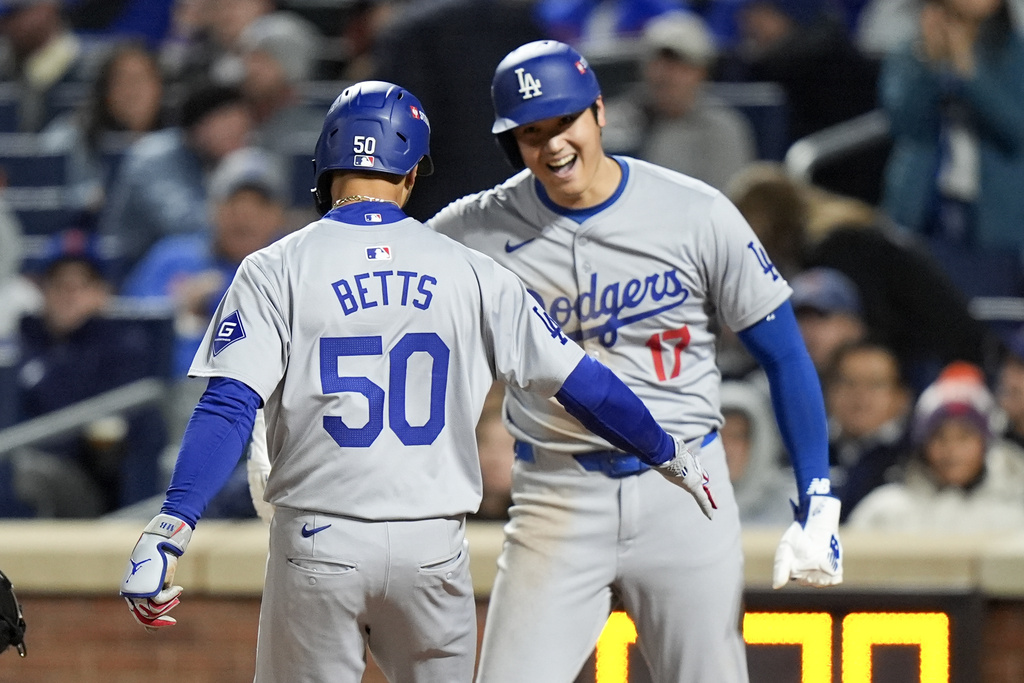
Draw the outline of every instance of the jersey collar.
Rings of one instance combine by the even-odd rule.
[[[599,213],[616,202],[623,192],[627,184],[629,176],[629,165],[617,156],[611,156],[619,165],[622,172],[620,182],[613,194],[606,200],[599,204],[592,207],[580,209],[570,209],[556,204],[548,196],[541,182],[535,178],[534,183],[538,197],[545,206],[555,213],[570,219],[579,224]]]
[[[332,209],[322,218],[348,224],[361,225],[391,224],[404,220],[407,216],[401,208],[389,202],[356,202]]]

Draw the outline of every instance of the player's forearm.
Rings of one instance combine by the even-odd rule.
[[[673,439],[657,423],[642,401],[616,376],[607,367],[585,355],[555,396],[568,412],[590,430],[621,450],[635,454],[648,464],[659,465],[674,457],[675,447]]]
[[[261,399],[252,389],[237,380],[213,377],[194,411],[187,426],[162,511],[179,517],[194,527],[209,502],[224,485],[238,462],[250,436]]]
[[[802,502],[804,497],[813,493],[829,493],[820,489],[829,476],[827,420],[820,385],[816,371],[804,345],[791,305],[788,301],[763,320],[738,333],[739,338],[764,369],[768,377],[775,414],[783,441],[790,453]]]

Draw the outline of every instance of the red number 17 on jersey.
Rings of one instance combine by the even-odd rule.
[[[654,334],[646,341],[646,346],[651,350],[654,368],[659,381],[664,381],[678,377],[681,371],[682,362],[681,357],[682,352],[690,342],[690,334],[686,325],[680,328]],[[672,373],[670,377],[666,377],[664,358],[664,344],[675,341],[672,348],[673,360]]]

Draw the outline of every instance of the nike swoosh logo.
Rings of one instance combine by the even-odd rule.
[[[511,253],[525,246],[535,240],[537,238],[532,238],[523,242],[513,245],[510,240],[506,240],[505,249],[506,253]]]
[[[301,535],[306,538],[310,537],[330,527],[331,524],[326,525],[309,529],[305,523],[301,531]]]

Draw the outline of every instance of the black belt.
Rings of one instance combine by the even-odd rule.
[[[572,455],[586,471],[600,472],[611,478],[622,478],[642,473],[651,468],[636,455],[615,451],[597,451]],[[527,442],[515,441],[515,457],[526,462],[535,462],[533,446]],[[704,447],[711,443],[717,436],[717,430],[712,430],[702,440],[700,446]]]

